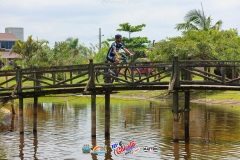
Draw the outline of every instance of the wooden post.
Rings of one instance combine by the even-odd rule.
[[[39,88],[36,88],[40,86],[40,82],[36,80],[39,80],[40,76],[38,75],[41,73],[37,73],[35,68],[34,73],[34,80],[35,78],[34,83],[34,87],[37,87],[33,90],[36,91],[42,90]]]
[[[96,94],[94,90],[95,88],[95,77],[94,70],[93,59],[90,59],[89,62],[89,78],[92,78],[90,79],[89,88],[90,88],[92,93],[91,94],[91,116],[92,126],[91,133],[92,137],[96,137]]]
[[[15,129],[15,114],[12,115],[11,124],[10,130],[12,133]]]
[[[178,137],[179,128],[178,130],[179,126],[178,128],[179,116],[179,112],[178,114],[179,108],[179,96],[178,91],[174,91],[173,96],[173,111],[172,109],[173,115],[173,140],[174,142],[178,142],[179,136]]]
[[[174,159],[176,159],[176,160],[180,158],[179,153],[179,143],[173,143],[174,153]]]
[[[178,89],[180,85],[180,81],[179,68],[178,56],[174,56],[173,69],[173,71],[176,77],[176,79],[173,89],[174,87],[173,98],[173,110],[172,108],[173,116],[173,140],[174,142],[178,142],[179,138],[178,131],[179,133],[178,121],[179,123],[179,96]]]
[[[104,75],[104,83],[111,83],[111,77],[107,75]],[[104,68],[104,72],[107,73],[108,73],[108,71],[110,67],[110,64],[108,64],[108,61],[105,61],[106,65],[106,67],[109,67],[105,69]]]
[[[231,78],[233,79],[237,78],[236,75],[237,72],[236,71],[235,62],[231,62],[234,64],[232,64],[233,68],[232,66],[232,72],[231,70],[232,73]]]
[[[111,143],[110,138],[110,134],[108,135],[105,134],[105,146],[107,150],[107,153],[105,155],[105,159],[113,159],[111,154],[112,152]]]
[[[189,125],[190,109],[190,93],[191,92],[187,91],[185,93],[185,105],[184,112],[185,110],[184,114],[185,128],[185,142],[189,142],[190,135],[189,134]]]
[[[23,153],[24,145],[24,134],[20,134],[20,137],[19,142],[20,140],[19,147],[19,158],[22,160],[24,159],[24,151]]]
[[[34,99],[34,106],[33,119],[33,132],[36,133],[37,131],[37,115],[38,101],[38,97],[35,96]]]
[[[95,147],[97,145],[96,138],[97,137],[93,137],[91,138],[92,142],[92,147]],[[97,154],[91,154],[92,159],[95,160],[97,159]]]
[[[17,92],[18,94],[22,92],[22,71],[20,67],[21,66],[17,66],[16,75],[16,81],[18,85],[17,86]]]
[[[33,155],[34,159],[37,159],[38,156],[37,155],[38,144],[38,140],[37,131],[36,133],[35,131],[33,140],[34,152],[34,157]]]
[[[221,74],[222,80],[222,84],[225,84],[225,67],[221,67]]]
[[[185,131],[185,142],[189,142],[190,135],[189,134],[189,125],[190,109],[190,91],[188,90],[186,91],[185,92],[185,101],[184,112],[185,110],[184,115]],[[190,72],[186,72],[186,80],[190,81],[191,79],[191,74]],[[191,60],[191,55],[188,55],[188,60]],[[188,70],[191,70],[191,67],[189,67]]]
[[[132,67],[134,67],[133,63],[130,64],[131,70],[131,76],[130,74],[131,78],[131,82],[134,82],[134,68]]]
[[[20,134],[23,134],[24,132],[24,118],[23,115],[24,117],[23,110],[23,98],[19,98],[19,130]]]
[[[147,62],[146,65],[147,63],[146,72],[146,77],[149,77],[149,66],[148,68],[149,64]],[[147,82],[149,82],[149,78],[147,78]]]
[[[14,106],[14,100],[12,98],[11,102],[11,106],[12,114],[15,115],[16,113]]]
[[[108,136],[110,135],[110,93],[106,92],[105,95],[105,135]]]
[[[175,73],[172,73],[176,75],[176,81],[175,81],[173,89],[175,90],[179,90],[178,89],[180,85],[180,80],[179,65],[179,60],[177,54],[175,57],[174,55],[173,68],[173,72]]]
[[[71,70],[70,72],[70,77],[71,81],[70,79],[70,84],[72,84],[73,83],[72,78],[73,74]]]
[[[91,120],[92,124],[90,125],[92,125],[91,132],[92,137],[96,137],[96,94],[92,93],[91,98]]]
[[[57,84],[56,83],[56,72],[53,72],[52,75],[53,81],[53,85]]]
[[[89,62],[89,78],[91,78],[89,86],[90,89],[94,90],[95,86],[95,77],[94,70],[93,59],[90,59]]]

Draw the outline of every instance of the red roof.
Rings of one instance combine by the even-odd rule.
[[[17,40],[16,36],[12,33],[0,33],[0,41],[17,41]]]
[[[0,58],[21,58],[21,56],[19,54],[13,53],[10,54],[10,51],[0,51]]]

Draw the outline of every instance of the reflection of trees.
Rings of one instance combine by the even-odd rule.
[[[230,111],[228,107],[224,108],[219,106],[208,106],[204,104],[191,104],[190,119],[190,137],[196,138],[200,138],[205,141],[208,142],[208,141],[212,142],[217,141],[227,141],[235,139],[235,140],[240,139],[240,135],[236,133],[240,130],[240,123],[238,119],[238,113],[234,113],[234,111]],[[181,124],[181,132],[183,135],[184,131],[184,124]],[[234,134],[234,136],[232,135],[230,134]]]

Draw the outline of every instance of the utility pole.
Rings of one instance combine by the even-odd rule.
[[[105,35],[103,35],[101,33],[101,28],[99,28],[99,49],[101,49],[101,37]]]

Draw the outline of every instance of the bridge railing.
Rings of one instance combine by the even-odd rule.
[[[94,68],[95,76],[95,81],[96,87],[99,86],[122,86],[127,85],[132,86],[151,85],[155,85],[168,84],[171,76],[172,68],[172,64],[168,62],[162,61],[160,62],[149,62],[143,63],[145,62],[127,63],[122,65],[114,66],[113,64],[107,63],[95,64]]]
[[[16,70],[4,71],[0,71],[0,92],[3,93],[7,93],[12,92],[12,96],[16,93],[20,94],[21,93],[35,91],[33,92],[55,89],[74,88],[81,87],[86,85],[89,79],[89,72],[88,68],[89,64],[85,65],[67,66],[50,67],[32,68],[22,69],[18,67]]]
[[[175,56],[173,63],[173,75],[169,86],[169,90],[173,90],[185,85],[202,85],[202,86],[206,85],[210,86],[211,85],[218,86],[216,85],[223,86],[240,86],[240,79],[239,75],[240,67],[240,61],[214,60],[192,60],[191,61],[190,56],[188,60],[179,60],[177,56]]]

